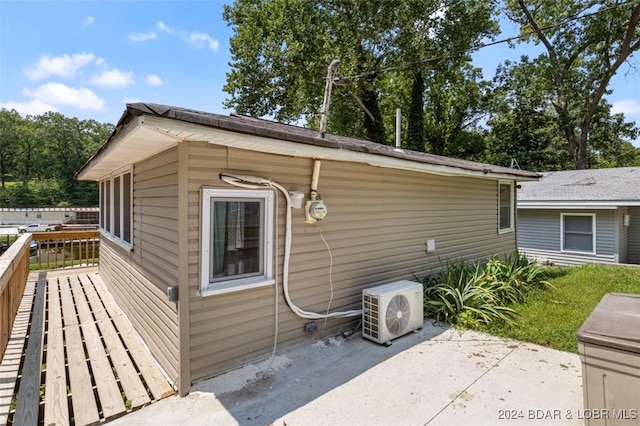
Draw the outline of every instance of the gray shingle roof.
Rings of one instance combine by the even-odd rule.
[[[557,202],[568,201],[582,201],[586,202],[601,201],[611,202],[630,201],[640,201],[640,167],[625,167],[619,168],[580,170],[549,172],[542,173],[543,177],[538,181],[520,183],[522,188],[518,190],[518,202],[551,201]]]

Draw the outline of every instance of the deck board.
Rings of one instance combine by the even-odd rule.
[[[89,358],[96,385],[103,414],[106,420],[126,410],[117,382],[114,376],[97,327],[80,281],[77,277],[71,277],[71,287],[74,297]]]
[[[137,336],[130,322],[123,314],[96,274],[90,274],[81,278],[85,280],[91,280],[99,293],[103,295],[102,300],[107,311],[112,318],[114,323],[118,329],[121,337],[124,341],[129,350],[130,355],[133,357],[147,385],[156,399],[160,399],[173,394],[173,390],[166,380],[162,375],[149,354],[142,345],[140,340]],[[89,282],[84,285],[89,287]]]
[[[93,312],[96,318],[98,326],[106,343],[113,365],[117,372],[120,383],[129,401],[131,401],[131,407],[136,408],[151,401],[142,382],[124,346],[120,343],[120,339],[111,319],[104,307],[100,298],[94,286],[86,284],[85,288],[87,296],[93,308]]]
[[[41,273],[36,288],[36,294],[34,300],[34,307],[32,315],[31,325],[28,338],[27,349],[24,362],[16,406],[16,413],[14,417],[14,424],[24,426],[38,425],[39,407],[42,360],[42,350],[44,311],[45,302],[46,280],[45,274]]]
[[[64,317],[64,327],[69,373],[69,377],[72,399],[73,415],[76,422],[83,425],[97,422],[100,418],[96,401],[94,395],[90,372],[88,366],[81,333],[71,292],[68,282],[63,282],[59,279]]]
[[[63,333],[61,304],[59,294],[59,286],[57,280],[50,280],[49,283],[47,344],[45,391],[45,425],[63,425],[68,422],[69,416],[67,397],[67,387],[64,348],[64,338]]]
[[[26,285],[24,294],[20,304],[16,318],[14,322],[11,336],[0,366],[0,425],[6,425],[7,423],[18,375],[28,328],[35,292],[36,284],[34,279],[30,279]]]
[[[31,275],[14,326],[11,340],[0,368],[0,424],[19,425],[96,425],[124,415],[128,412],[174,393],[172,386],[164,377],[131,325],[106,289],[96,268],[87,268],[83,271],[51,271]],[[11,400],[16,394],[19,398],[15,410],[11,410]],[[44,402],[40,402],[40,391],[44,385]],[[31,328],[27,336],[27,329],[31,314]],[[42,365],[46,353],[45,370]],[[24,365],[20,371],[21,356]],[[130,406],[125,406],[125,400],[130,402]]]

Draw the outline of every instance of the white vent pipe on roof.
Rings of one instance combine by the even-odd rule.
[[[397,107],[396,112],[396,148],[401,148],[401,109]]]

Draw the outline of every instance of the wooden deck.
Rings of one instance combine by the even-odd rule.
[[[0,424],[27,426],[32,425],[92,425],[115,419],[131,411],[173,394],[173,388],[164,377],[134,331],[131,324],[118,307],[104,285],[96,268],[88,268],[83,270],[38,272],[30,274],[7,350],[0,366]]]

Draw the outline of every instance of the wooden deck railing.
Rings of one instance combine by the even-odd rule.
[[[33,233],[33,241],[37,242],[37,246],[32,248],[32,256],[38,256],[32,263],[37,265],[37,269],[51,269],[77,266],[78,267],[98,265],[99,249],[99,230],[83,231],[70,231],[48,232]]]
[[[0,258],[0,360],[3,357],[10,337],[15,317],[23,295],[29,271],[30,244],[32,240],[32,234],[25,234],[18,239],[11,246]]]
[[[26,234],[19,237],[0,258],[0,360],[3,357],[11,334],[12,327],[25,287],[30,268],[39,270],[72,267],[94,266],[98,264],[99,240],[99,230],[90,231],[67,231]]]

